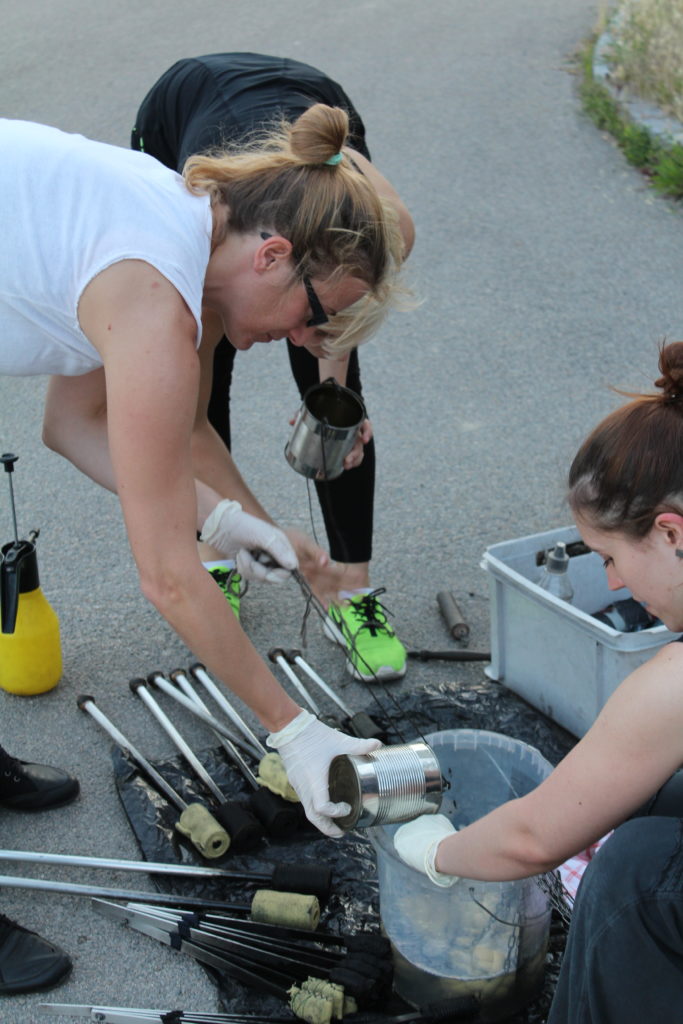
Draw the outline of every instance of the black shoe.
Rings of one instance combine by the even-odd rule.
[[[44,810],[68,804],[78,796],[80,788],[77,780],[64,771],[50,766],[19,761],[0,748],[0,807],[25,811]]]
[[[10,995],[30,992],[52,988],[64,980],[72,969],[72,962],[65,952],[58,947],[0,914],[0,995]]]

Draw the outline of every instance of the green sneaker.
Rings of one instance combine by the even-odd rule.
[[[345,649],[347,671],[356,679],[366,682],[385,682],[402,678],[406,670],[406,650],[388,623],[387,614],[377,596],[385,591],[383,587],[366,594],[355,595],[343,604],[330,606],[324,628],[325,635]]]
[[[240,607],[241,599],[247,591],[248,584],[234,568],[227,568],[216,567],[207,570],[222,591],[238,620],[240,615]]]

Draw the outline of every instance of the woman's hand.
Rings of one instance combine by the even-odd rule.
[[[292,570],[297,568],[299,563],[296,552],[284,532],[271,523],[243,511],[239,502],[224,499],[218,503],[204,523],[200,539],[227,557],[235,559],[239,573],[247,579],[278,582],[288,579]],[[266,553],[268,560],[259,560],[258,553]],[[270,561],[277,563],[278,568],[274,568]]]
[[[349,470],[358,467],[362,463],[364,456],[364,447],[370,440],[373,436],[373,431],[370,419],[365,419],[359,428],[358,435],[354,446],[344,460],[344,470]]]
[[[345,471],[358,467],[362,463],[364,456],[364,446],[370,441],[373,436],[373,428],[370,420],[366,418],[361,424],[353,447],[344,460],[343,467]],[[296,415],[288,420],[291,427],[296,423]]]
[[[341,837],[344,833],[334,822],[334,818],[349,814],[351,809],[347,803],[331,803],[328,788],[328,773],[331,760],[337,755],[364,754],[383,746],[378,739],[362,740],[353,738],[325,725],[306,710],[302,710],[285,728],[268,736],[267,745],[277,750],[281,757],[290,783],[298,794],[308,819],[323,833],[332,837]]]
[[[455,833],[455,829],[449,820],[443,815],[421,815],[398,829],[394,835],[394,847],[400,858],[409,866],[423,873],[437,886],[448,887],[458,881],[458,877],[438,872],[435,866],[436,851],[441,840]]]
[[[289,527],[284,532],[295,550],[299,563],[299,569],[316,596],[327,609],[329,604],[337,602],[339,591],[344,589],[343,577],[346,570],[346,565],[332,560],[327,552],[314,542],[310,536],[299,530]]]

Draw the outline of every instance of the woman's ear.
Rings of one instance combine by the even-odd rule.
[[[663,536],[667,544],[670,544],[676,551],[677,556],[683,558],[683,516],[674,512],[662,512],[657,515],[653,525],[653,529],[659,532],[659,536]],[[682,554],[678,555],[679,550]]]
[[[254,269],[258,272],[262,273],[290,260],[292,252],[292,246],[289,240],[279,235],[268,235],[261,243],[254,252],[253,261]]]

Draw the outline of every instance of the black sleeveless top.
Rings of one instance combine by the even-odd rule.
[[[314,103],[320,102],[345,109],[350,119],[349,145],[370,160],[362,119],[341,86],[316,68],[295,60],[252,53],[222,53],[180,60],[165,72],[150,90],[139,109],[131,140],[132,148],[144,150],[172,169],[181,170],[186,158],[195,153],[218,148],[226,142],[241,138],[257,127],[283,117],[292,121]]]

